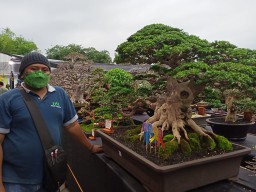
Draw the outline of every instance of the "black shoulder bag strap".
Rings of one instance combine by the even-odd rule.
[[[29,111],[34,123],[36,128],[42,144],[44,149],[48,149],[53,146],[54,146],[54,142],[51,135],[43,118],[41,112],[34,102],[28,95],[24,89],[23,88],[19,90],[23,96],[25,103]]]

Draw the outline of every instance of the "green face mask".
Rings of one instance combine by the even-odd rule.
[[[50,75],[48,74],[46,74],[39,70],[40,71],[31,72],[25,75],[24,80],[25,83],[31,87],[36,89],[40,89],[47,86],[48,83],[50,79]]]

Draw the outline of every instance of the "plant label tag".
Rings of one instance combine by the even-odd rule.
[[[105,128],[111,129],[112,125],[112,120],[106,119],[105,122]]]

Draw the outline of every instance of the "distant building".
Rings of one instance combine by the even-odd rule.
[[[12,88],[14,84],[14,75],[12,79],[11,75],[12,76],[11,72],[12,70],[12,65],[10,65],[10,62],[11,56],[3,53],[0,53],[0,74],[1,78],[3,78],[2,80],[7,87],[11,87]],[[11,84],[12,86],[12,87],[10,86]]]
[[[150,67],[150,65],[146,64],[135,65],[129,64],[109,64],[97,63],[93,63],[92,66],[94,68],[98,68],[96,67],[102,68],[106,71],[107,71],[114,68],[120,68],[126,71],[131,73],[142,72],[142,73],[147,71]]]
[[[9,74],[11,70],[11,65],[10,67],[9,63],[11,56],[1,53],[0,54],[0,74],[3,75],[7,75]]]

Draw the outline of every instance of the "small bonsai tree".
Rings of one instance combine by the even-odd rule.
[[[236,102],[237,106],[238,106],[238,110],[242,113],[243,113],[243,118],[248,121],[251,121],[253,117],[254,114],[256,114],[256,100],[254,100],[250,98],[245,98],[243,99],[242,99]]]
[[[98,105],[95,109],[95,115],[99,117],[105,118],[107,117],[111,119],[116,118],[121,116],[121,114],[120,110],[123,108],[128,106],[128,104],[135,100],[137,98],[136,93],[132,85],[133,81],[133,76],[129,73],[122,69],[118,68],[114,68],[105,73],[103,77],[102,82],[101,84],[95,84],[94,89],[93,87],[93,92],[91,92],[92,96],[92,98]]]
[[[256,100],[254,100],[250,98],[245,98],[243,99],[238,101],[237,104],[240,110],[244,112],[251,112],[252,114],[256,114]]]

